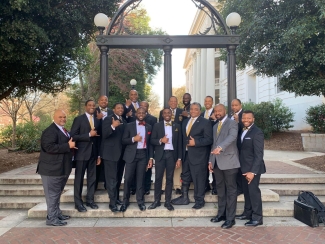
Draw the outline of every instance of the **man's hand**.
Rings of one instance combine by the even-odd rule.
[[[161,142],[165,144],[169,144],[169,137],[168,139],[166,134],[162,139],[161,137]]]
[[[182,114],[180,115],[187,117],[188,117],[189,113],[186,111],[182,111]]]
[[[211,153],[212,154],[219,155],[222,149],[219,147],[215,148]]]
[[[131,110],[125,115],[128,117],[132,117],[133,115],[132,110]]]
[[[208,168],[209,172],[213,173],[213,169],[212,164],[210,161],[208,164]]]
[[[100,165],[101,163],[101,158],[99,156],[97,159],[96,165]]]
[[[73,149],[71,148],[75,149],[79,149],[76,147],[75,146],[75,142],[71,140],[73,140],[72,136],[68,142],[69,146],[69,148]]]
[[[147,167],[148,169],[151,168],[152,168],[153,164],[153,160],[151,159],[149,159]]]
[[[209,118],[215,121],[217,119],[215,115],[214,114],[213,112],[212,114]]]
[[[132,103],[133,102],[129,99],[124,99],[126,100],[125,104],[128,108]]]
[[[245,177],[248,182],[249,185],[254,178],[255,174],[251,172],[247,172],[247,173],[242,174],[244,177],[245,175]]]
[[[114,120],[116,119],[112,118],[112,126],[115,128],[119,126],[121,124],[119,120]]]
[[[189,142],[187,146],[195,146],[195,139],[194,138],[190,136],[190,138]]]
[[[181,160],[177,160],[176,163],[176,168],[180,168],[181,166]]]
[[[239,121],[238,115],[235,113],[233,115],[235,121],[238,123]]]
[[[133,137],[134,142],[138,142],[142,141],[142,135],[141,137],[139,132],[137,135]]]
[[[98,136],[97,134],[97,130],[96,132],[95,128],[94,128],[89,132],[91,137]]]
[[[97,117],[96,115],[97,119],[101,120],[99,119],[102,119],[104,116],[105,115],[101,112],[97,112]]]

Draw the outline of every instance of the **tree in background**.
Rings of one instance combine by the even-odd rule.
[[[241,15],[242,21],[237,31],[240,36],[240,44],[236,50],[238,68],[244,69],[248,65],[253,66],[257,73],[269,76],[281,76],[280,83],[281,89],[290,92],[294,92],[298,95],[325,95],[325,15],[325,7],[324,0],[282,0],[278,1],[270,0],[260,0],[256,1],[246,0],[222,0],[223,8],[221,12],[224,18],[231,12],[236,12]]]
[[[78,0],[70,1],[50,0],[46,1],[32,0],[12,0],[10,1],[3,1],[0,5],[0,76],[0,100],[10,96],[16,97],[24,95],[30,90],[38,90],[48,93],[54,93],[64,90],[77,73],[76,60],[80,54],[79,50],[84,48],[89,42],[96,29],[93,22],[94,15],[104,10],[109,17],[117,8],[120,0]]]
[[[181,86],[181,87],[172,88],[172,94],[177,97],[178,101],[178,106],[176,107],[182,108],[184,107],[183,102],[183,96],[186,91],[186,87],[185,86]]]

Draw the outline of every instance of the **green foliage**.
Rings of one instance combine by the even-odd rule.
[[[282,76],[280,83],[281,89],[290,92],[294,92],[298,95],[320,95],[325,94],[325,14],[324,0],[282,0],[278,1],[270,0],[222,0],[223,8],[221,12],[224,18],[231,12],[236,12],[241,15],[242,21],[237,31],[240,36],[240,44],[237,49],[236,53],[237,67],[243,69],[248,65],[253,66],[257,73],[269,76]]]
[[[321,105],[309,107],[306,112],[307,114],[306,118],[305,118],[307,123],[313,127],[313,132],[316,133],[325,133],[325,104],[321,104]]]
[[[250,110],[254,112],[255,116],[255,123],[263,132],[266,139],[270,139],[272,135],[272,132],[276,132],[286,130],[293,127],[292,123],[293,121],[294,113],[286,106],[282,102],[281,98],[277,98],[271,102],[264,102],[257,104],[250,102],[242,104],[243,110]]]
[[[93,34],[96,30],[93,21],[95,15],[104,10],[109,17],[116,11],[119,0],[76,0],[72,1],[50,0],[45,1],[35,0],[12,0],[10,1],[2,1],[0,5],[0,86],[0,100],[12,94],[19,96],[26,93],[29,89],[33,90],[37,89],[44,92],[54,92],[61,91],[66,88],[72,78],[76,77],[77,71],[76,63],[79,55],[79,49],[87,46]]]

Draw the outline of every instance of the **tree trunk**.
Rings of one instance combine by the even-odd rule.
[[[13,122],[12,126],[13,125],[12,129],[13,127],[12,132],[12,149],[15,149],[16,147],[16,128],[17,122],[16,118],[12,118]]]

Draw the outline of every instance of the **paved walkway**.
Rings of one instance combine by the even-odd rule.
[[[211,243],[306,243],[325,243],[325,227],[311,228],[292,218],[284,217],[272,217],[264,218],[264,225],[253,228],[244,226],[245,221],[237,221],[236,226],[229,230],[224,230],[220,228],[221,223],[214,224],[209,221],[210,218],[113,218],[73,218],[69,220],[67,227],[46,227],[44,219],[31,219],[27,218],[27,210],[0,210],[0,243],[97,243]],[[293,162],[293,161],[308,157],[323,155],[322,153],[302,152],[291,152],[275,151],[265,150],[265,159],[268,174],[308,174],[323,173]],[[35,166],[33,165],[5,173],[5,175],[35,175]]]

